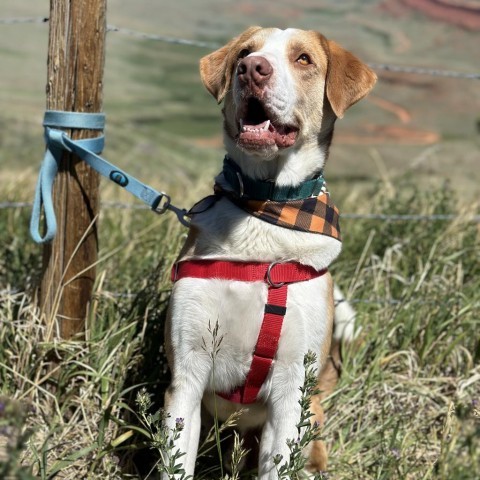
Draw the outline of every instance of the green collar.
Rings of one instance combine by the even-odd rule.
[[[295,187],[291,186],[278,186],[273,180],[256,180],[244,175],[237,164],[227,156],[224,158],[223,173],[226,180],[234,190],[239,197],[247,197],[251,199],[264,201],[267,200],[283,202],[286,201],[303,199],[319,195],[325,182],[323,175],[323,171],[312,179],[305,181],[300,185]]]

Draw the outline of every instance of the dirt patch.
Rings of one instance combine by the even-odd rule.
[[[412,127],[389,125],[366,125],[360,130],[353,132],[339,132],[335,137],[335,141],[340,144],[363,145],[374,145],[391,143],[405,145],[428,145],[436,143],[440,140],[439,134],[435,132],[424,130],[420,130]]]
[[[399,105],[387,100],[373,95],[369,95],[368,100],[373,103],[379,107],[392,113],[404,124],[408,123],[411,119],[411,115],[406,109]]]
[[[460,27],[466,29],[476,31],[480,30],[480,2],[472,0],[387,0],[381,4],[381,8],[396,16],[400,16],[405,14],[407,9],[413,9],[418,10],[431,17]]]
[[[212,137],[198,138],[196,138],[192,139],[192,143],[197,146],[203,148],[221,148],[223,145],[223,136],[221,135],[216,135]]]

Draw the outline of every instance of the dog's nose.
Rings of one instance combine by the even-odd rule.
[[[259,87],[263,87],[270,77],[272,76],[273,68],[266,58],[259,56],[249,56],[242,59],[239,63],[237,69],[237,75],[241,84]]]

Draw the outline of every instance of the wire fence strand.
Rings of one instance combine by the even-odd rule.
[[[428,221],[452,221],[458,219],[469,222],[476,223],[480,223],[480,215],[437,214],[404,214],[358,213],[342,213],[340,219],[365,220],[392,221],[413,221],[417,222]],[[100,204],[104,209],[130,210],[151,210],[150,206],[139,204],[105,201]],[[8,209],[31,208],[33,203],[27,202],[0,202],[0,210]]]
[[[0,18],[0,25],[4,25],[25,24],[29,24],[48,23],[49,19],[48,17],[12,17],[10,18]]]
[[[140,39],[156,41],[162,42],[170,44],[192,46],[200,48],[212,49],[216,49],[220,47],[220,45],[216,43],[193,40],[182,38],[166,36],[156,34],[152,34],[141,32],[134,30],[126,28],[121,28],[114,25],[107,25],[107,31],[111,32],[115,32],[121,34],[133,37]]]
[[[413,66],[371,62],[366,64],[375,70],[381,70],[389,72],[411,74],[450,78],[473,80],[480,80],[480,72],[463,72],[445,69]],[[220,47],[221,45],[215,42],[202,41],[143,32],[127,28],[119,27],[115,25],[107,25],[107,31],[116,33],[144,40],[158,41],[170,44],[190,46],[212,50]],[[0,25],[29,24],[47,23],[49,21],[48,17],[12,17],[10,18],[0,18]]]
[[[435,77],[442,77],[472,80],[480,80],[480,73],[459,72],[450,70],[412,66],[406,66],[378,63],[368,63],[366,64],[375,70],[381,70],[398,73],[425,75]]]

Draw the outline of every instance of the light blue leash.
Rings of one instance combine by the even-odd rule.
[[[35,194],[29,232],[36,243],[45,243],[51,241],[56,233],[57,226],[52,198],[52,190],[55,177],[64,151],[75,153],[80,158],[101,175],[108,178],[131,193],[151,207],[154,212],[162,214],[169,210],[174,212],[181,223],[186,226],[190,226],[185,217],[187,212],[171,204],[171,199],[166,193],[158,191],[144,184],[98,155],[103,150],[105,138],[103,134],[97,138],[73,141],[64,131],[58,129],[72,128],[77,129],[104,130],[105,115],[101,113],[86,113],[55,111],[45,111],[44,121],[46,149],[45,156],[40,171]],[[44,212],[46,227],[46,234],[42,237],[39,231],[42,207]]]

